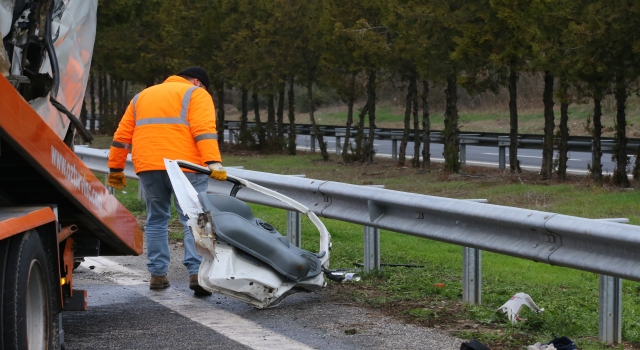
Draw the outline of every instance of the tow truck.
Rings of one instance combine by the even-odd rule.
[[[140,255],[143,249],[143,237],[136,218],[129,213],[73,152],[74,139],[78,136],[89,142],[92,138],[78,118],[87,84],[96,29],[97,0],[0,0],[0,88],[0,349],[64,349],[64,336],[61,312],[87,310],[87,292],[73,288],[73,268],[87,256]]]

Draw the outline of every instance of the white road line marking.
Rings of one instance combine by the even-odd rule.
[[[170,309],[223,335],[232,340],[256,350],[305,349],[313,349],[313,348],[265,328],[256,323],[244,319],[230,312],[218,308],[204,301],[195,298],[191,295],[174,289],[163,291],[153,291],[148,289],[148,282],[141,281],[148,278],[147,274],[127,268],[109,259],[102,257],[85,258],[85,265],[95,265],[93,272],[115,272],[123,275],[102,275],[114,282],[131,289],[140,294]]]

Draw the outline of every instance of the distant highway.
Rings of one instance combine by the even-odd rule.
[[[472,165],[494,167],[498,167],[499,164],[498,147],[474,146],[467,143],[466,148],[467,165]],[[531,171],[539,171],[542,163],[542,155],[540,150],[528,149],[518,149],[518,159],[522,168]],[[591,153],[585,152],[569,152],[568,171],[577,174],[588,174],[587,164],[591,163]],[[392,153],[392,142],[389,140],[375,140],[374,147],[376,151],[376,156],[390,158]],[[442,154],[443,152],[443,144],[431,143],[431,160],[435,162],[440,162],[444,161]],[[610,155],[604,154],[601,159],[603,167],[603,174],[612,173],[615,167]],[[298,149],[305,150],[310,150],[310,137],[307,135],[297,135],[297,141]],[[326,137],[330,153],[335,155],[335,149],[336,141],[334,137]],[[413,157],[413,142],[408,142],[406,153],[408,159]],[[507,148],[506,155],[507,167],[509,167],[509,153]],[[635,162],[635,157],[632,157],[630,165]],[[316,144],[316,152],[319,152],[319,146]],[[557,158],[557,151],[553,156]]]

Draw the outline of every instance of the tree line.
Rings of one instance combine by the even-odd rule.
[[[151,86],[186,66],[200,65],[210,73],[212,82],[211,92],[216,102],[219,131],[223,130],[225,90],[236,89],[241,97],[241,128],[238,141],[264,151],[295,153],[295,92],[305,91],[312,123],[324,160],[328,159],[327,145],[314,117],[314,89],[325,87],[333,89],[348,108],[346,124],[347,134],[342,153],[344,162],[372,162],[375,154],[373,143],[376,120],[377,89],[381,82],[392,77],[406,82],[404,133],[399,149],[398,166],[405,166],[406,148],[413,141],[414,157],[408,162],[414,167],[430,167],[430,129],[429,91],[435,86],[444,88],[446,103],[443,126],[445,171],[460,171],[457,100],[459,87],[474,94],[506,88],[509,92],[510,130],[509,162],[512,172],[519,172],[517,141],[518,125],[517,84],[520,75],[541,72],[544,76],[544,142],[540,174],[543,179],[566,178],[569,105],[575,103],[592,102],[593,112],[586,125],[594,140],[591,174],[594,181],[600,182],[603,177],[601,161],[602,101],[607,95],[614,95],[616,103],[614,169],[613,182],[629,187],[626,124],[627,97],[638,92],[640,37],[640,0],[241,0],[99,0],[98,27],[90,85],[92,114],[115,117],[101,119],[103,130],[112,130],[127,104],[130,85]],[[260,96],[266,103],[266,116],[261,115]],[[557,102],[560,108],[558,129],[554,107]],[[637,160],[632,173],[638,178],[640,165]],[[247,127],[250,117],[256,121],[255,128]],[[365,100],[364,107],[355,107],[358,100]],[[356,130],[354,140],[350,140],[350,130]],[[408,140],[411,129],[415,131],[413,140]],[[554,159],[554,145],[558,150],[558,158]],[[224,134],[219,132],[220,142],[224,142]]]

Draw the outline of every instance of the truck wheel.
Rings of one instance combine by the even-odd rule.
[[[5,259],[0,260],[0,275],[2,283],[2,302],[0,306],[0,322],[2,326],[2,335],[0,339],[0,348],[15,350],[30,349],[58,349],[53,329],[54,320],[52,300],[53,295],[49,270],[43,246],[38,234],[31,230],[12,237],[8,240],[0,242],[0,253],[6,252]]]

